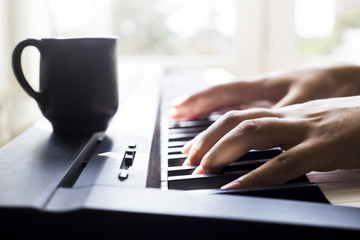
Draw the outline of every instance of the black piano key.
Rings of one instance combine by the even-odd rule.
[[[206,174],[190,175],[176,176],[168,177],[168,188],[170,189],[187,190],[220,188],[222,186],[238,178],[243,175],[250,171],[240,171],[238,172],[234,172],[226,174]]]
[[[276,156],[280,153],[281,153],[281,150],[274,149],[274,150],[255,151],[251,151],[249,152],[239,159],[236,161],[260,160],[258,159],[270,159]],[[181,157],[185,157],[185,156],[181,151],[183,146],[183,142],[176,144],[176,142],[174,142],[175,144],[168,148],[168,155],[178,155],[182,154],[183,156]]]
[[[266,186],[252,187],[248,187],[232,189],[216,189],[194,190],[189,192],[196,193],[219,194],[225,194],[245,196],[263,197],[272,198],[293,200],[297,200],[314,202],[325,203],[329,203],[329,202],[324,195],[321,190],[316,183],[309,182],[307,183],[290,183],[290,182],[286,184]]]
[[[250,160],[252,161],[248,161],[234,162],[223,168],[222,172],[229,172],[247,170],[252,170],[260,166],[268,160]],[[191,175],[197,166],[171,166],[173,167],[168,167],[168,176],[190,175]]]
[[[169,142],[178,141],[189,141],[198,135],[197,133],[178,133],[174,134],[169,134],[168,139]]]
[[[171,121],[169,122],[168,127],[169,129],[182,128],[203,127],[207,127],[211,125],[211,124],[215,122],[216,121],[212,120],[205,119],[203,120],[195,120],[183,121],[179,122]]]
[[[182,166],[183,163],[187,157],[185,156],[187,155],[179,154],[177,155],[172,155],[168,156],[168,167],[178,166]]]
[[[183,128],[169,129],[168,132],[171,136],[171,134],[184,133],[194,133],[198,134],[207,129],[207,127],[190,127],[188,128]]]
[[[168,177],[168,188],[171,189],[185,190],[208,189],[218,189],[222,186],[236,179],[249,172],[247,169],[242,171],[228,172],[216,174],[203,174],[193,175],[171,176]],[[287,184],[304,184],[311,183],[305,175],[304,175],[297,178],[286,183]]]
[[[262,159],[260,160],[241,161],[234,162],[226,166],[222,169],[222,172],[241,171],[244,170],[253,170],[257,168],[267,161],[269,160],[265,159]]]
[[[177,148],[182,147],[189,141],[171,141],[173,142],[168,142],[167,146],[169,149],[172,148]]]
[[[306,175],[302,175],[302,176],[296,178],[289,181],[288,183],[303,183],[310,182],[310,181]]]
[[[271,149],[267,150],[263,150],[259,151],[260,150],[254,150],[250,151],[242,157],[236,161],[242,161],[261,160],[265,160],[270,159],[282,152],[281,150],[277,149]],[[181,166],[186,158],[188,156],[184,154],[180,153],[173,153],[168,155],[168,165],[169,167],[176,166]],[[253,164],[254,168],[251,169],[253,169],[259,166],[260,165],[254,162]],[[232,168],[235,168],[235,166],[241,166],[239,165],[233,164]],[[227,167],[231,169],[231,166]]]
[[[278,148],[272,148],[274,149],[260,150],[251,150],[242,157],[237,160],[239,161],[251,160],[262,159],[270,159],[282,153],[282,150]]]
[[[174,166],[172,167],[168,167],[168,176],[174,176],[187,175],[191,175],[194,170],[197,167],[195,166]]]

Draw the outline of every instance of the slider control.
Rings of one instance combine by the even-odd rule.
[[[129,144],[127,149],[124,154],[120,168],[121,170],[118,176],[118,178],[122,181],[123,181],[128,178],[129,174],[128,170],[133,164],[133,162],[135,158],[136,150],[135,151],[136,145],[134,144]]]
[[[127,150],[125,153],[123,160],[123,164],[126,169],[132,166],[134,160],[135,154],[136,153],[135,150]]]

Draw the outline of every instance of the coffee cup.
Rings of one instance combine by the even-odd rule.
[[[116,38],[45,38],[40,40],[34,39],[26,39],[17,44],[13,52],[12,59],[13,70],[17,80],[26,93],[36,100],[42,113],[51,123],[55,132],[66,134],[91,133],[105,130],[118,108],[118,88],[116,54]],[[21,56],[24,49],[29,46],[36,47],[40,53],[39,91],[35,91],[29,84],[24,75],[21,64]]]

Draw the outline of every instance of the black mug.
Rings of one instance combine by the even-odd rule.
[[[42,113],[51,123],[55,132],[60,133],[72,134],[97,132],[106,130],[107,126],[117,110],[118,106],[118,88],[116,54],[116,38],[77,38],[61,39],[48,38],[40,40],[32,39],[27,39],[21,42],[15,47],[12,57],[12,63],[15,76],[22,87],[28,94],[36,100]],[[23,49],[28,46],[34,46],[40,51],[40,74],[39,91],[34,91],[25,78],[21,65],[21,56]]]

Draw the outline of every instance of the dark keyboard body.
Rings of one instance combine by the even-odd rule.
[[[162,77],[152,78],[150,74],[144,74],[138,78],[127,80],[128,85],[121,85],[121,104],[117,114],[106,132],[87,136],[59,136],[53,133],[47,122],[41,122],[33,126],[0,150],[0,239],[20,239],[32,237],[45,239],[124,238],[141,239],[146,238],[179,239],[220,237],[224,239],[232,237],[251,238],[269,237],[280,239],[315,237],[323,239],[341,236],[345,239],[360,236],[360,209],[356,208],[335,206],[327,203],[317,185],[308,181],[305,175],[284,185],[227,190],[219,190],[220,186],[255,168],[277,154],[281,153],[281,149],[270,149],[266,151],[251,151],[244,157],[224,168],[221,173],[206,175],[192,175],[193,166],[182,167],[183,155],[178,151],[184,143],[209,125],[212,121],[202,122],[204,126],[189,126],[200,122],[187,122],[177,127],[170,123],[166,113],[170,96],[179,95],[184,91],[179,87],[185,84],[195,90],[191,85],[200,75],[193,71],[169,71]],[[169,83],[174,91],[170,93],[159,91],[166,88]]]

